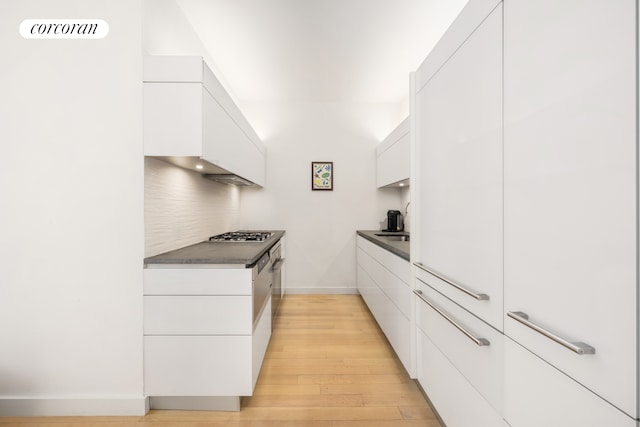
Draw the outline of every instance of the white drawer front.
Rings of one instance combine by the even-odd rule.
[[[144,296],[144,335],[251,335],[253,319],[252,296]]]
[[[271,303],[271,299],[270,297],[261,314],[258,320],[255,330],[253,334],[252,355],[253,364],[252,371],[252,385],[254,389],[263,362],[270,339],[272,330]]]
[[[182,268],[164,268],[155,266],[144,269],[144,295],[252,295],[252,270],[243,268],[239,269],[223,269],[186,266]]]
[[[389,298],[376,284],[371,277],[369,273],[360,266],[358,266],[358,289],[368,307],[396,353],[408,372],[411,372],[411,322],[406,318]]]
[[[411,280],[411,271],[409,262],[402,258],[371,242],[360,236],[357,237],[358,246],[383,265],[404,282],[408,284]]]
[[[489,300],[479,300],[457,289],[448,283],[429,273],[417,267],[415,269],[416,277],[457,303],[497,329],[503,332],[503,321],[502,317],[503,307],[503,295],[501,283],[498,291],[494,292],[490,292],[484,289],[475,289],[467,288],[474,293],[479,294],[489,292]]]
[[[418,380],[438,412],[448,427],[468,427],[472,426],[493,427],[503,427],[503,421],[502,417],[459,372],[422,331],[418,330],[417,346],[418,354]]]
[[[359,265],[357,271],[357,275],[358,289],[366,304],[380,326],[382,327],[381,320],[383,318],[383,314],[385,310],[385,305],[390,304],[388,297],[384,294],[365,270]]]
[[[488,341],[488,345],[478,345],[420,298],[416,297],[416,321],[419,327],[455,367],[480,393],[493,407],[498,413],[502,414],[503,408],[503,346],[504,338],[502,334],[450,300],[418,280],[416,284],[417,290],[425,300],[429,302],[474,336]]]
[[[252,336],[145,336],[144,341],[144,373],[145,395],[150,396],[246,396],[252,394]]]
[[[578,383],[510,339],[505,337],[505,418],[511,427],[570,427],[574,426],[587,427],[636,427],[636,421],[611,405]]]
[[[377,285],[387,296],[403,315],[409,319],[411,316],[411,292],[408,284],[404,282],[379,262],[362,249],[358,249],[358,264],[362,266],[365,271],[367,271],[373,280]],[[409,270],[409,265],[407,262],[407,270]]]

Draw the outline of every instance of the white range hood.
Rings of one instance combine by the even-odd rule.
[[[263,186],[265,179],[265,158],[266,148],[247,120],[201,57],[187,56],[146,56],[144,60],[143,78],[144,82],[144,156],[155,157],[181,167],[206,174],[208,179],[213,179],[234,185],[250,185]]]

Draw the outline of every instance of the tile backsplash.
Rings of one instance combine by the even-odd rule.
[[[183,169],[157,159],[145,157],[144,190],[145,258],[202,241],[212,235],[237,229],[239,221],[239,188],[205,179],[198,173]]]

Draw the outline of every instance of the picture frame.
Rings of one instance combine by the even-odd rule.
[[[333,191],[334,171],[333,162],[323,161],[313,161],[311,164],[311,189],[314,191]]]

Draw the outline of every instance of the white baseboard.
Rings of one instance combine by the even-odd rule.
[[[20,417],[25,416],[143,416],[149,411],[149,398],[142,396],[129,397],[87,398],[57,398],[53,397],[43,398],[28,398],[20,397],[14,398],[0,397],[0,416]]]
[[[340,288],[336,287],[320,288],[295,288],[287,287],[284,294],[288,294],[295,295],[293,294],[304,295],[312,295],[323,294],[334,295],[355,294],[359,294],[357,288]]]

